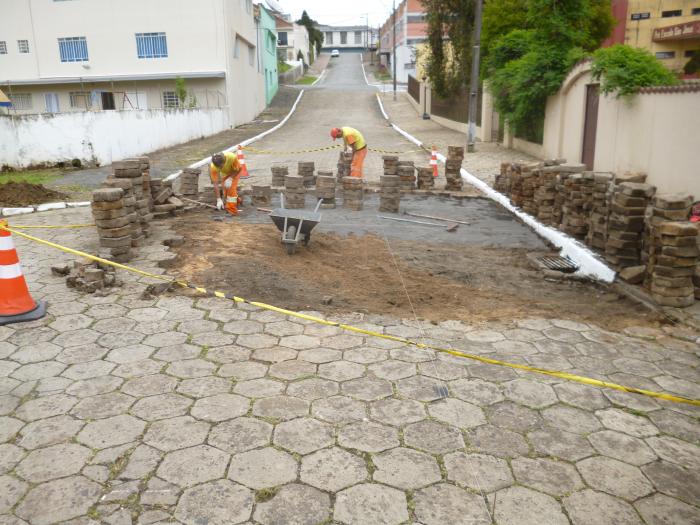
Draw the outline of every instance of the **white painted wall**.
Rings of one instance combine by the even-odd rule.
[[[230,128],[227,109],[180,109],[173,110],[121,111],[91,112],[0,117],[0,165],[6,164],[18,168],[41,162],[53,163],[78,158],[87,163],[96,161],[103,165],[129,157],[146,153],[216,133]]]

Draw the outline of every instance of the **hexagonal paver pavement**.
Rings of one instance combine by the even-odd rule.
[[[448,523],[458,525],[487,525],[493,522],[483,498],[479,495],[471,493],[449,484],[440,483],[416,492],[414,497],[416,518],[426,525],[439,525]]]
[[[503,459],[488,455],[480,454],[467,454],[463,452],[454,452],[444,456],[444,462],[447,473],[447,479],[455,482],[459,485],[474,490],[490,493],[514,484],[514,480],[507,462]]]
[[[97,502],[102,492],[100,485],[81,476],[72,476],[44,483],[33,488],[16,509],[16,515],[32,524],[45,525],[71,519],[85,514],[91,506]]]
[[[337,493],[335,507],[333,516],[335,520],[351,525],[362,525],[372,523],[391,525],[397,525],[409,519],[406,496],[402,491],[387,486],[372,484],[359,484]]]
[[[144,442],[158,449],[165,451],[170,451],[195,446],[203,443],[207,437],[209,430],[209,425],[204,422],[196,420],[189,416],[178,417],[156,421],[151,424],[144,437]]]
[[[229,455],[218,449],[205,445],[201,445],[193,447],[174,451],[166,455],[157,470],[158,476],[177,485],[184,487],[192,486],[197,484],[222,478],[229,460]]]
[[[82,469],[92,453],[87,447],[75,444],[60,444],[37,450],[32,452],[17,465],[15,472],[24,479],[33,483],[39,483],[76,474]]]
[[[347,425],[340,430],[338,436],[338,443],[342,446],[347,448],[360,450],[366,452],[380,452],[399,445],[398,433],[395,428],[372,422],[359,422]]]
[[[431,484],[441,480],[441,474],[438,464],[432,456],[412,449],[398,447],[373,456],[372,460],[376,468],[372,478],[376,481],[405,490],[414,490]]]
[[[245,415],[249,411],[250,405],[250,400],[244,397],[233,394],[220,394],[203,398],[196,401],[191,410],[191,414],[196,418],[214,422],[224,421]]]
[[[314,419],[308,418],[298,418],[291,421],[282,422],[276,426],[274,433],[274,444],[296,453],[303,455],[328,446],[332,444],[334,440],[334,434],[332,426]]]
[[[193,487],[185,490],[178,503],[174,517],[183,523],[205,523],[211,525],[224,525],[241,523],[249,519],[253,508],[254,496],[252,491],[226,479],[221,479]]]
[[[404,431],[404,438],[406,445],[420,449],[433,454],[443,454],[465,447],[461,433],[457,428],[432,421],[422,421],[407,426]]]
[[[312,525],[327,522],[330,515],[330,499],[328,495],[310,486],[292,483],[284,486],[269,500],[258,503],[254,512],[255,521],[264,525],[292,524],[305,525]]]
[[[242,417],[220,423],[213,428],[210,433],[208,439],[209,444],[229,453],[233,454],[242,452],[264,446],[270,443],[273,427],[271,424],[258,419],[252,418]]]
[[[228,473],[230,479],[253,489],[261,489],[283,485],[296,479],[298,466],[293,456],[289,454],[270,447],[235,454],[232,458]]]
[[[301,465],[300,477],[301,481],[324,491],[337,492],[349,486],[365,481],[368,477],[367,467],[364,460],[358,456],[339,448],[335,447],[318,451],[303,458]]]

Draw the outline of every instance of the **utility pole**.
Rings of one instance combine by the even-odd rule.
[[[396,11],[395,0],[393,0],[393,15],[392,19],[393,31],[393,55],[392,59],[393,75],[393,100],[396,101],[397,97],[396,93],[397,91],[396,66]]]
[[[368,14],[366,14],[366,23],[365,42],[365,50],[369,52],[369,27]]]
[[[479,80],[480,58],[480,44],[482,20],[482,12],[483,0],[477,0],[475,8],[475,24],[473,38],[473,51],[470,84],[470,92],[468,114],[468,123],[467,152],[475,152],[475,142],[476,126],[475,122],[477,111]]]

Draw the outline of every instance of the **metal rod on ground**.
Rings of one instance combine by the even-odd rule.
[[[179,199],[190,202],[196,204],[214,209],[218,209],[215,206],[209,204],[194,200],[190,199],[180,196]]]
[[[410,212],[404,211],[404,215],[415,217],[424,218],[443,221],[456,223],[468,225],[472,225],[472,222],[464,221],[459,220],[434,216],[425,215],[412,213]]]
[[[419,221],[394,217],[382,216],[376,216],[380,219],[392,220],[396,221],[405,222],[424,225],[440,227],[442,228],[444,226],[441,224],[431,223],[429,222]]]
[[[477,107],[479,83],[480,55],[480,44],[482,20],[482,12],[483,0],[477,0],[475,8],[475,20],[473,40],[473,51],[470,84],[470,90],[468,120],[467,152],[475,152],[475,142],[476,126],[475,122],[477,111]]]
[[[272,211],[272,210],[264,208],[256,208],[257,211],[259,211],[267,213],[271,213]]]

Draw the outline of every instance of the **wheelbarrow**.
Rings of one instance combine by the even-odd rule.
[[[278,229],[282,232],[281,241],[285,246],[286,250],[289,255],[294,254],[297,246],[300,241],[306,247],[310,240],[311,231],[321,221],[321,215],[318,211],[323,200],[319,199],[313,212],[305,210],[290,209],[284,208],[284,195],[280,193],[280,207],[273,210],[270,214],[271,219]]]

